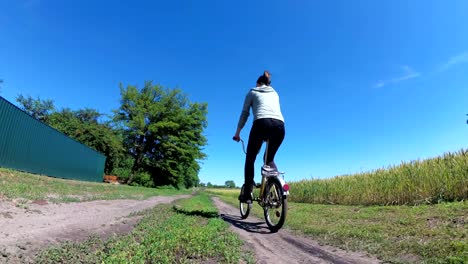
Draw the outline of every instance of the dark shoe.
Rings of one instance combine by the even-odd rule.
[[[252,200],[251,195],[244,195],[242,196],[243,195],[239,196],[239,200],[243,203],[246,203],[251,204],[252,202]]]
[[[241,192],[239,196],[239,200],[243,203],[252,203],[252,201],[251,192],[247,192],[245,193],[244,194],[243,189],[242,187]]]
[[[242,184],[241,192],[239,196],[239,201],[241,201],[241,203],[252,203],[252,194],[253,186],[251,185],[244,184],[243,186]]]

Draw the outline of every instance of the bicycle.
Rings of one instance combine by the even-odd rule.
[[[287,197],[289,194],[289,185],[284,180],[284,172],[278,172],[277,170],[266,165],[268,146],[268,139],[266,142],[266,148],[264,158],[264,163],[261,169],[262,180],[260,184],[254,184],[254,187],[260,189],[257,197],[252,190],[251,196],[252,198],[252,203],[249,203],[240,199],[244,192],[244,184],[241,189],[241,196],[239,196],[239,205],[241,218],[245,219],[249,216],[254,200],[264,209],[264,217],[269,229],[273,233],[277,232],[283,225],[285,221],[287,212]],[[240,140],[245,154],[246,154],[244,142],[241,138]]]

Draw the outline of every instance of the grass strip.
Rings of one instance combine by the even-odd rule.
[[[118,185],[103,183],[89,182],[54,178],[16,171],[15,170],[0,168],[0,199],[47,200],[53,202],[73,202],[97,200],[130,199],[146,199],[153,196],[164,195],[173,195],[186,193],[190,193],[190,190],[177,190],[171,187],[159,188],[134,187],[126,185]]]
[[[114,237],[106,241],[102,241],[96,237],[92,237],[83,243],[67,243],[59,247],[47,249],[41,252],[36,259],[36,263],[240,263],[254,263],[251,253],[242,250],[243,242],[233,233],[228,230],[229,225],[217,217],[217,212],[207,194],[201,194],[189,199],[178,200],[175,205],[160,205],[149,211],[146,214],[131,233],[127,235]]]
[[[286,221],[286,228],[308,235],[314,239],[326,244],[353,251],[366,251],[378,257],[386,262],[395,263],[468,263],[468,201],[460,202],[442,203],[434,205],[404,206],[357,206],[335,205],[319,205],[288,202],[288,215]],[[219,190],[210,190],[211,192],[237,208],[239,190]],[[263,210],[255,203],[253,213],[263,220]]]

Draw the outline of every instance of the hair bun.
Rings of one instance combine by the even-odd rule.
[[[259,84],[270,85],[271,83],[271,73],[270,75],[269,71],[265,70],[263,74],[263,75],[260,76],[257,80],[257,84]]]

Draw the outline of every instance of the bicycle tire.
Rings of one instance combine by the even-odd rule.
[[[240,211],[241,219],[246,219],[249,215],[252,207],[252,203],[250,203],[242,202],[239,198],[239,207]],[[242,187],[242,192],[240,193],[243,193],[244,185]]]
[[[284,225],[287,213],[287,200],[280,182],[276,177],[269,178],[267,183],[267,187],[265,191],[265,197],[264,214],[265,220],[271,232],[274,233],[278,231]]]

